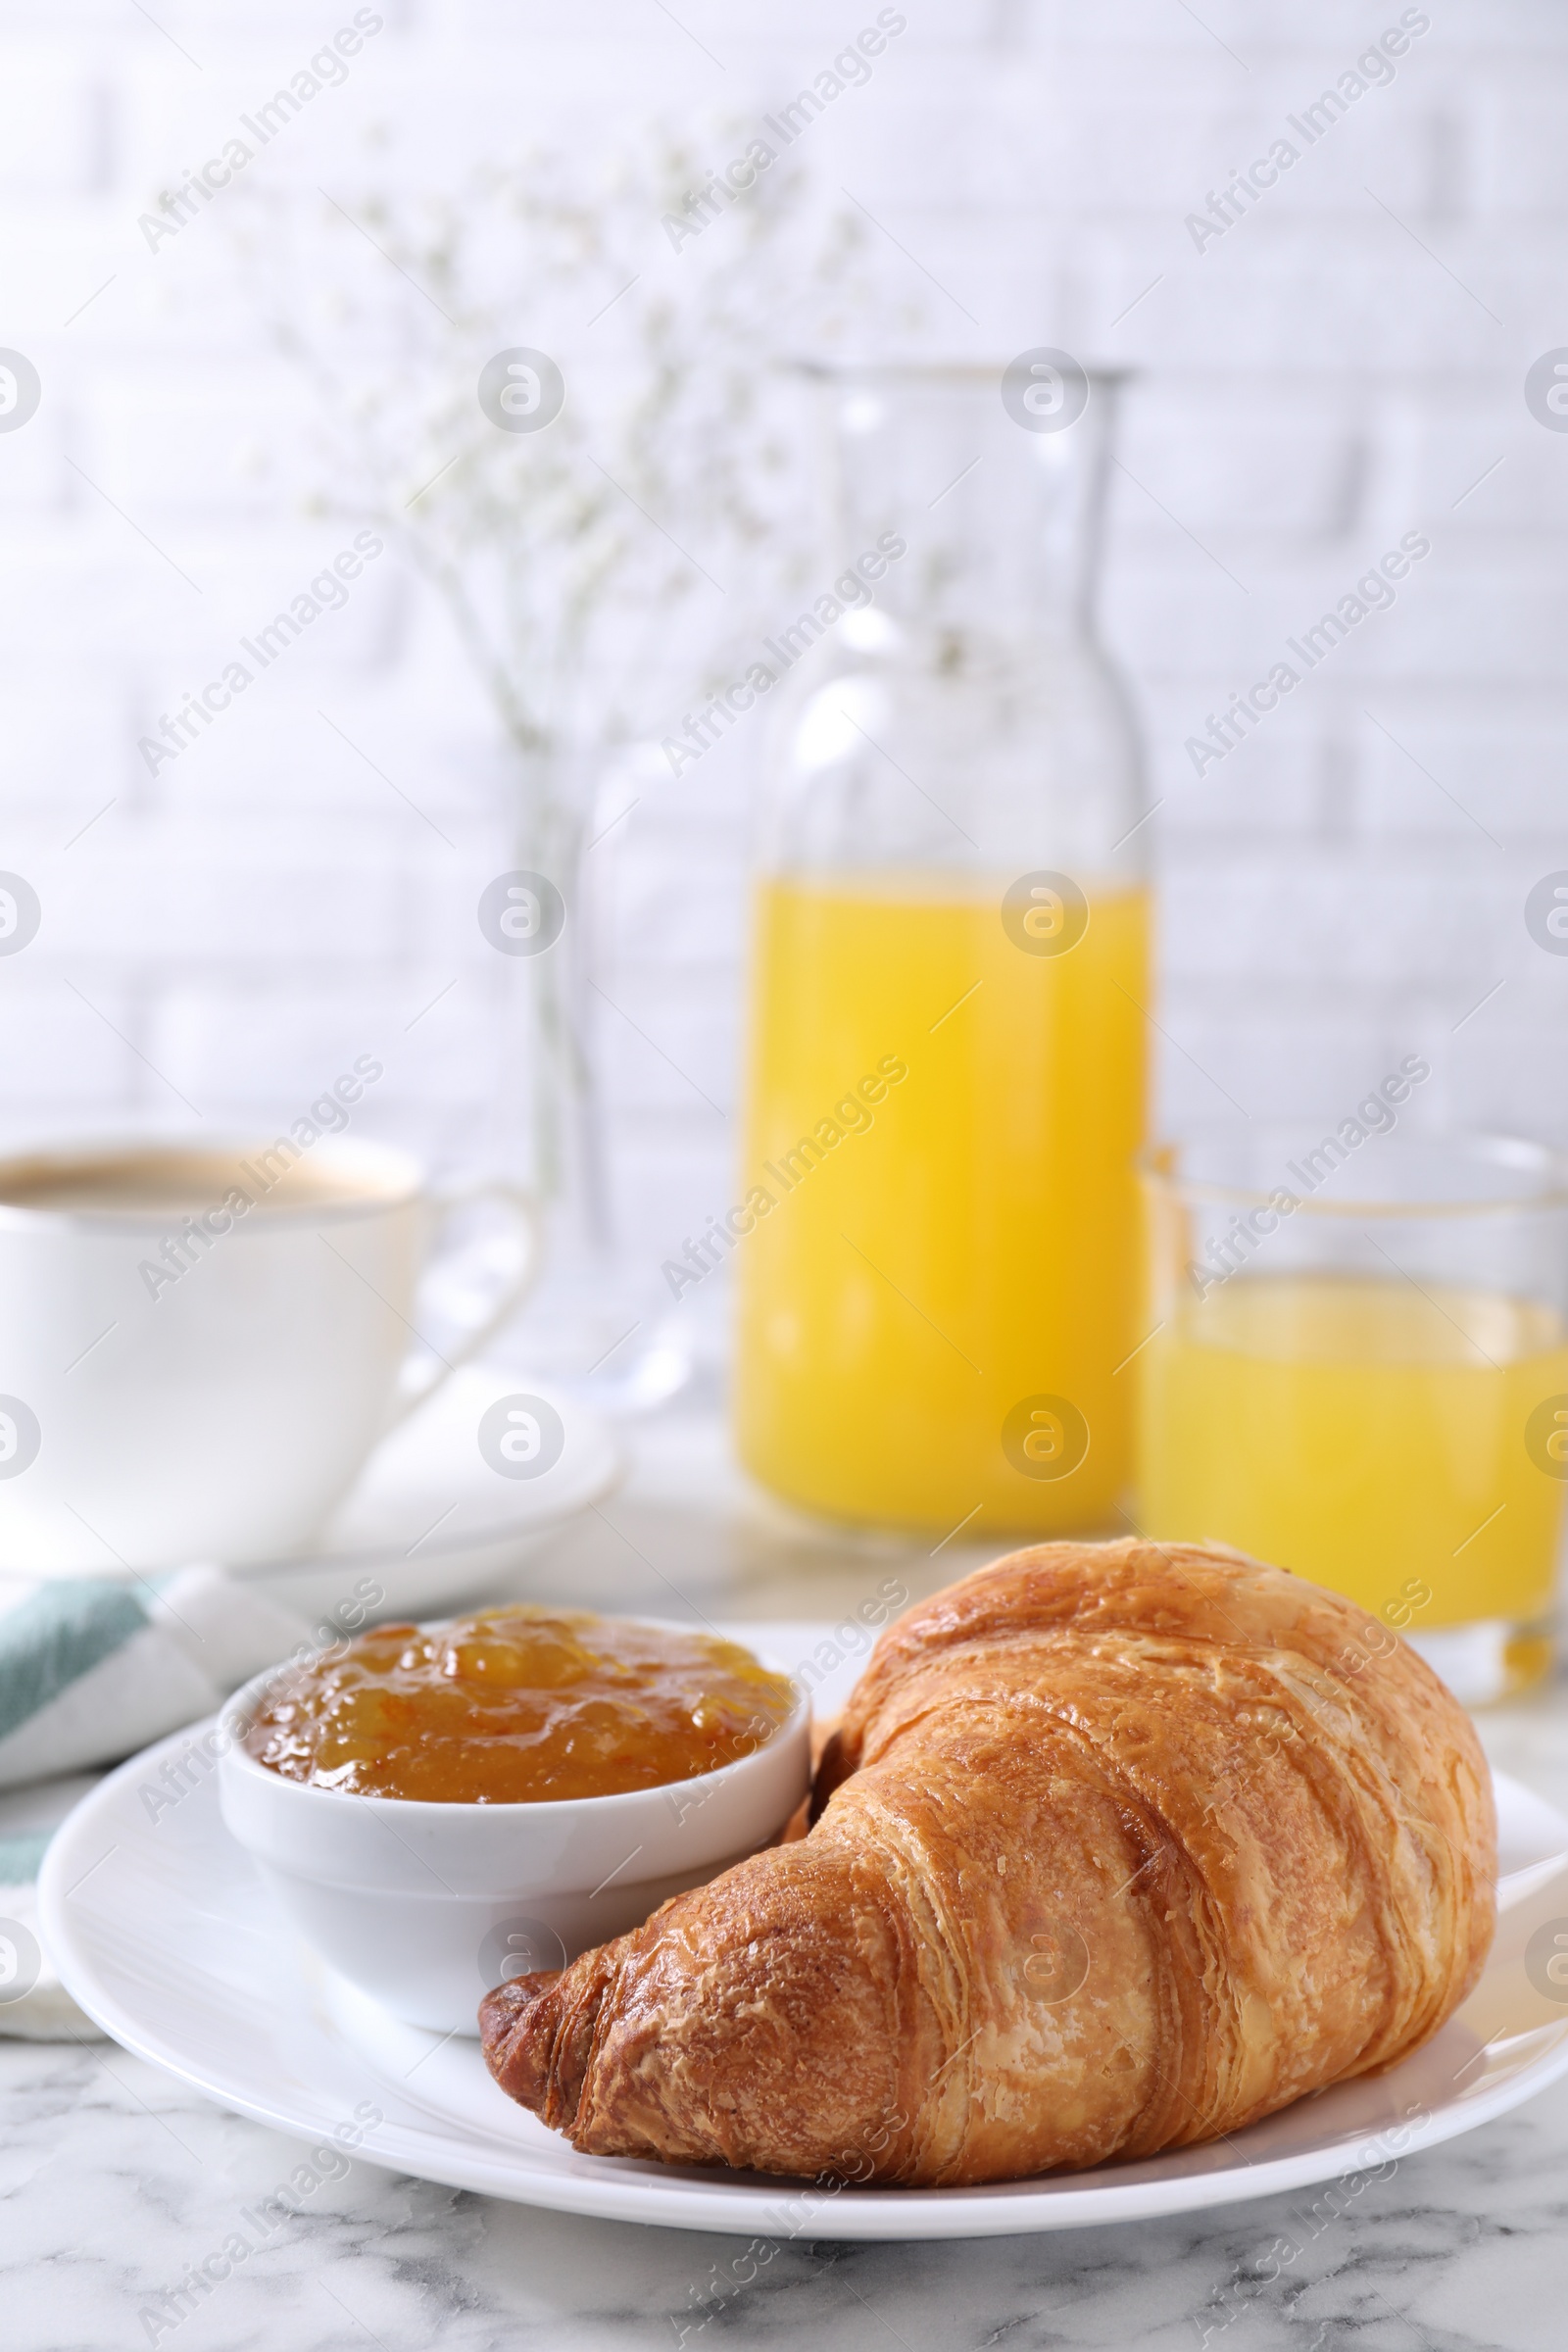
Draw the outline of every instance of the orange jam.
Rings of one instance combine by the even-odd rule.
[[[768,1672],[743,1647],[717,1638],[593,1615],[513,1604],[487,1609],[429,1631],[411,1624],[377,1627],[275,1681],[245,1740],[250,1754],[283,1777],[348,1792],[435,1802],[509,1803],[581,1798],[666,1785],[709,1773],[755,1751],[793,1710],[788,1678]]]

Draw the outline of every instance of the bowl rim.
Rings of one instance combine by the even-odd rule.
[[[577,1814],[603,1819],[603,1807],[662,1799],[670,1790],[713,1789],[720,1782],[736,1777],[781,1746],[785,1736],[811,1726],[812,1694],[791,1672],[752,1650],[758,1664],[789,1681],[796,1701],[769,1737],[749,1754],[690,1778],[576,1798],[490,1802],[482,1799],[408,1799],[375,1792],[326,1788],[278,1774],[250,1753],[232,1720],[256,1689],[293,1666],[292,1659],[261,1670],[232,1692],[219,1713],[218,1730],[226,1740],[220,1765],[284,1795],[282,1801],[322,1800],[339,1808],[397,1805],[404,1820],[431,1825],[463,1819],[497,1820],[515,1829],[523,1819],[561,1824]],[[677,1621],[606,1611],[619,1621],[683,1631],[693,1630]],[[420,1630],[433,1630],[453,1619],[421,1622]]]

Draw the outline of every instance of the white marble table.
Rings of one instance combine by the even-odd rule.
[[[1073,2352],[1078,2347],[1290,2352],[1554,2352],[1568,2340],[1568,2081],[1504,2121],[1400,2164],[1332,2219],[1312,2215],[1313,2191],[1165,2223],[1001,2240],[893,2245],[783,2244],[751,2283],[729,2278],[739,2240],[537,2213],[354,2164],[175,2326],[160,2303],[300,2161],[296,2143],[227,2114],[114,2046],[0,2042],[0,2344],[9,2352],[103,2352],[175,2342],[181,2352],[677,2352],[678,2346],[906,2347],[908,2352]],[[674,1599],[725,1616],[836,1616],[894,1572],[919,1594],[985,1555],[821,1537],[759,1510],[728,1480],[710,1427],[670,1421],[628,1489],[529,1570],[527,1588],[605,1606],[673,1609]],[[1568,1683],[1485,1721],[1494,1761],[1568,1807]]]

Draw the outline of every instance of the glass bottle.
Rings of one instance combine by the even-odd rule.
[[[771,642],[768,661],[799,671],[785,688],[763,818],[755,909],[735,1395],[738,1450],[760,1482],[798,1506],[840,1520],[939,1529],[1074,1531],[1108,1524],[1129,1477],[1138,1216],[1133,1157],[1145,1135],[1149,935],[1142,756],[1126,691],[1094,633],[1093,603],[1116,383],[1056,353],[1031,353],[1007,370],[868,367],[815,373],[832,449],[833,585]],[[802,660],[816,625],[831,637]]]

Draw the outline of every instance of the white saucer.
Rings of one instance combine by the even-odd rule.
[[[752,2176],[581,2156],[510,2100],[489,2081],[476,2040],[439,2037],[393,2022],[292,1940],[221,1822],[211,1775],[152,1822],[139,1790],[195,1735],[185,1732],[120,1768],[70,1818],[49,1848],[39,1888],[43,1936],[66,1986],[84,2010],[121,2043],[235,2111],[306,2139],[321,2139],[369,2105],[378,2113],[359,2152],[398,2172],[546,2208],[745,2236],[889,2239],[997,2235],[1131,2220],[1255,2198],[1377,2167],[1495,2119],[1568,2071],[1568,2008],[1534,1990],[1522,1960],[1528,1938],[1549,1922],[1568,1926],[1568,1821],[1514,1781],[1495,1776],[1502,1843],[1499,1933],[1481,1984],[1434,2041],[1387,2075],[1332,2088],[1224,2141],[1134,2163],[995,2186],[944,2190],[832,2189]],[[727,1628],[789,1657],[807,1658],[825,1633],[816,1625]],[[832,1713],[858,1667],[853,1658],[816,1697]]]
[[[382,1441],[309,1554],[228,1571],[238,1580],[257,1583],[279,1601],[308,1614],[333,1609],[361,1577],[372,1577],[384,1594],[371,1613],[382,1616],[429,1613],[486,1592],[496,1577],[527,1557],[553,1531],[610,1492],[622,1472],[622,1452],[607,1424],[577,1401],[528,1374],[483,1365],[460,1369],[427,1403]],[[499,1398],[523,1392],[544,1397],[560,1414],[565,1438],[560,1458],[536,1478],[498,1475],[479,1451],[479,1418]]]

